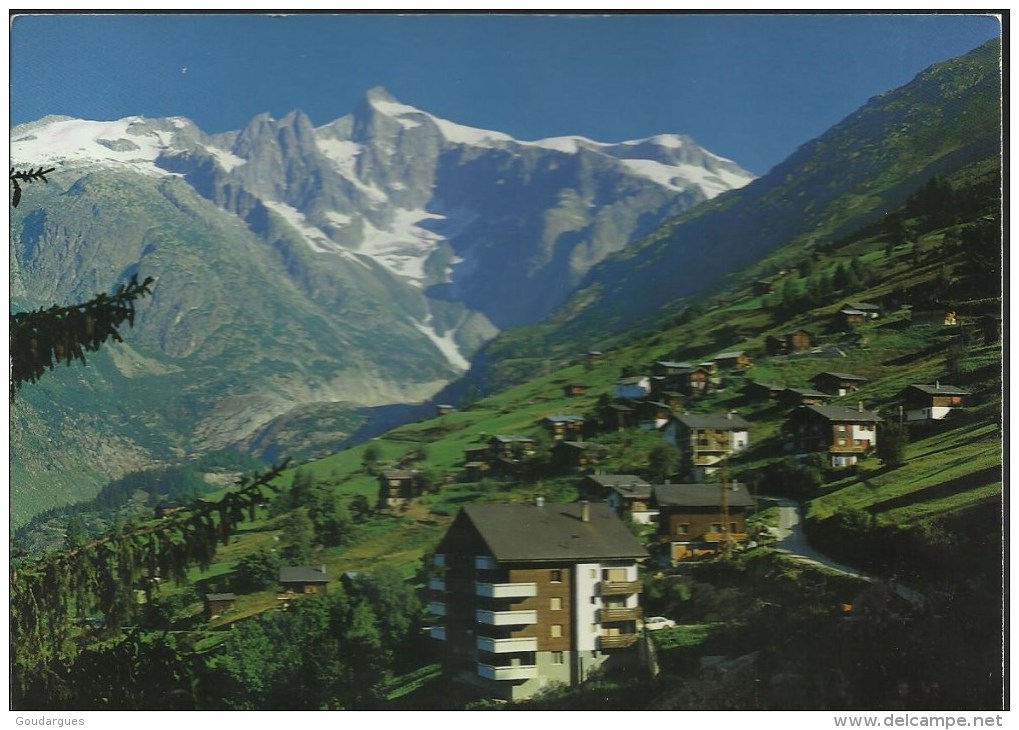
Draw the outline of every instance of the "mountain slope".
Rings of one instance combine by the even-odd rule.
[[[11,307],[21,309],[85,300],[137,273],[158,279],[125,343],[97,353],[86,370],[54,373],[52,387],[26,389],[14,416],[18,426],[13,462],[17,515],[93,493],[102,480],[144,463],[179,460],[197,452],[228,447],[268,454],[308,455],[335,448],[363,424],[363,409],[424,401],[468,367],[468,357],[503,326],[537,321],[562,301],[594,263],[651,230],[664,218],[752,178],[748,173],[675,134],[611,145],[571,137],[523,143],[500,133],[466,128],[402,104],[375,88],[350,115],[317,128],[297,110],[279,120],[260,114],[242,130],[210,136],[184,118],[90,121],[52,116],[12,130],[12,163],[55,167],[50,184],[29,190],[11,219]],[[99,443],[119,443],[122,460],[99,448]],[[73,428],[87,419],[103,437]]]
[[[652,234],[594,267],[571,300],[539,327],[508,333],[490,344],[480,356],[471,380],[500,382],[504,376],[485,372],[488,364],[512,357],[548,357],[549,353],[600,344],[606,336],[630,330],[668,306],[674,314],[679,300],[717,288],[724,275],[750,266],[743,278],[745,286],[767,271],[751,266],[781,246],[785,253],[769,261],[772,267],[800,261],[805,250],[829,244],[862,225],[879,221],[935,174],[946,174],[978,159],[1000,159],[1001,119],[1000,43],[992,41],[962,57],[929,68],[907,85],[876,97],[816,140],[807,143],[767,175],[738,190],[723,195],[671,221]]]

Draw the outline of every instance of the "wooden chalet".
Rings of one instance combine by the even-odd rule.
[[[585,395],[590,388],[589,385],[577,383],[568,383],[563,386],[563,392],[566,397],[577,397]]]
[[[836,314],[837,322],[837,326],[843,329],[851,329],[862,325],[868,322],[869,318],[866,312],[851,307],[845,306]]]
[[[714,356],[713,361],[717,368],[723,370],[743,370],[751,368],[753,364],[752,360],[746,351],[740,350],[720,353]]]
[[[754,282],[752,286],[752,289],[754,296],[762,296],[775,292],[775,286],[774,281],[762,279]]]
[[[233,593],[209,593],[204,595],[203,600],[203,611],[205,619],[209,620],[235,609],[236,605],[236,595]]]
[[[436,415],[441,416],[446,415],[455,411],[456,410],[454,406],[450,404],[437,404],[436,407]]]
[[[541,420],[540,424],[551,436],[556,441],[571,438],[575,439],[583,436],[585,424],[584,417],[577,415],[554,415],[545,417]]]
[[[932,385],[916,384],[910,385],[900,392],[900,397],[904,402],[904,408],[907,423],[927,423],[944,419],[954,410],[964,406],[964,399],[971,394],[954,386],[942,384],[938,382]]]
[[[693,367],[693,363],[662,360],[663,361],[656,361],[652,367],[652,374],[659,376],[664,376],[675,375],[688,370]]]
[[[803,454],[822,452],[828,455],[831,466],[836,467],[848,466],[858,463],[859,457],[873,451],[877,445],[877,425],[881,419],[877,413],[864,410],[861,403],[857,408],[827,405],[806,405],[796,408],[790,415],[785,429],[793,437],[793,448],[796,453]]]
[[[803,405],[821,405],[826,403],[835,397],[828,393],[812,389],[798,388],[785,388],[779,395],[778,400],[785,405],[792,407]]]
[[[639,476],[628,474],[592,474],[586,476],[579,485],[580,492],[587,500],[600,502],[608,500],[612,492],[618,487],[625,487],[629,489],[645,488],[650,489],[651,485]]]
[[[811,380],[812,385],[818,390],[836,397],[841,397],[857,391],[868,380],[866,378],[848,373],[826,371],[818,374]]]
[[[600,414],[602,419],[603,427],[609,430],[623,431],[637,426],[637,416],[634,407],[625,403],[614,403],[608,405],[603,408]]]
[[[514,463],[524,461],[532,457],[536,451],[535,441],[531,437],[515,435],[495,435],[489,439],[490,454],[493,459],[506,461]]]
[[[702,556],[713,555],[725,549],[745,544],[748,539],[746,524],[747,513],[754,508],[754,500],[744,484],[737,483],[724,484],[675,484],[655,485],[652,490],[651,507],[658,510],[658,539],[669,546],[669,557],[673,563]]]
[[[588,442],[565,440],[560,440],[551,449],[553,463],[560,468],[584,470],[597,464],[601,453],[601,446],[593,442]]]
[[[651,505],[651,485],[642,480],[634,481],[620,480],[609,488],[605,501],[621,518],[628,519],[635,524],[650,524],[657,519],[658,513]]]
[[[284,592],[296,594],[323,594],[327,593],[329,579],[326,565],[318,566],[289,566],[281,567],[279,571],[279,582]]]
[[[672,409],[666,404],[660,401],[646,400],[636,404],[636,410],[638,427],[645,430],[654,430],[660,428],[666,424],[672,415]]]
[[[747,398],[753,401],[778,400],[786,386],[768,383],[748,382],[744,387],[742,391]]]
[[[730,410],[726,413],[704,414],[686,414],[674,416],[664,428],[665,439],[679,448],[690,468],[693,480],[703,480],[716,471],[721,461],[746,449],[749,444],[750,423]]]
[[[393,508],[405,504],[410,500],[420,496],[422,491],[416,472],[401,470],[385,470],[379,476],[378,504],[380,508]]]
[[[650,495],[651,485],[642,478],[631,474],[590,474],[583,479],[579,486],[581,496],[593,502],[605,502],[621,517],[640,524],[650,524],[658,514],[650,507]]]
[[[808,331],[801,329],[790,332],[767,337],[765,343],[766,352],[770,355],[785,355],[793,353],[808,351],[814,347],[814,338]]]
[[[705,366],[698,365],[684,370],[673,375],[667,376],[666,385],[668,389],[678,391],[688,396],[696,396],[705,395],[713,391],[715,385],[711,369]]]

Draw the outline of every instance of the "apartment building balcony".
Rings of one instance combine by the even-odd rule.
[[[447,639],[446,626],[436,625],[429,628],[429,633],[432,639],[444,641]]]
[[[601,586],[601,595],[605,596],[622,595],[628,595],[636,593],[641,593],[643,590],[643,584],[639,581],[602,581]]]
[[[476,570],[493,570],[497,568],[496,560],[488,556],[475,556],[474,561],[474,565]]]
[[[428,583],[429,589],[439,592],[446,592],[446,581],[442,578],[431,578]]]
[[[748,539],[748,533],[724,532],[708,532],[703,535],[704,542],[713,543],[719,543],[724,542],[728,539],[738,542],[746,542]]]
[[[628,634],[608,635],[602,635],[598,637],[599,650],[627,648],[635,645],[639,638],[639,634],[635,633],[626,633]]]
[[[428,606],[429,611],[434,615],[441,616],[446,616],[446,603],[439,601],[431,601]]]
[[[639,620],[643,615],[641,607],[619,607],[617,608],[603,608],[598,611],[598,620],[603,623]]]
[[[477,671],[478,675],[486,679],[499,681],[522,680],[536,678],[538,675],[538,667],[534,665],[502,666],[494,666],[478,662],[477,667]]]
[[[536,637],[527,637],[495,639],[479,635],[476,639],[476,645],[479,650],[495,654],[519,652],[534,652],[538,650],[538,641]]]
[[[519,625],[532,625],[537,623],[537,612],[533,610],[499,611],[494,611],[478,609],[476,612],[476,621],[483,624],[498,626]]]
[[[537,596],[537,583],[491,583],[475,582],[475,592],[477,596],[492,598],[525,598]]]

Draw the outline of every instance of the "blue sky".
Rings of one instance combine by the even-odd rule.
[[[115,119],[130,115],[188,117],[209,133],[238,129],[264,110],[278,116],[298,107],[318,126],[350,112],[366,89],[381,84],[401,101],[459,123],[506,132],[523,140],[576,133],[599,141],[619,141],[666,133],[687,133],[704,146],[760,175],[876,95],[905,83],[929,65],[964,53],[1001,33],[997,19],[976,15],[675,15],[558,16],[514,15],[301,15],[282,17],[255,15],[62,15],[17,17],[11,31],[10,121],[13,126],[52,113],[92,119]]]

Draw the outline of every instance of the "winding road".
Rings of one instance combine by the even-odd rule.
[[[782,498],[761,496],[776,503],[779,509],[778,527],[770,530],[777,539],[774,547],[794,559],[803,562],[826,567],[837,572],[871,582],[882,582],[897,595],[918,607],[923,605],[925,599],[921,593],[893,580],[888,580],[862,572],[858,569],[834,560],[811,547],[803,533],[799,508],[795,501]]]

